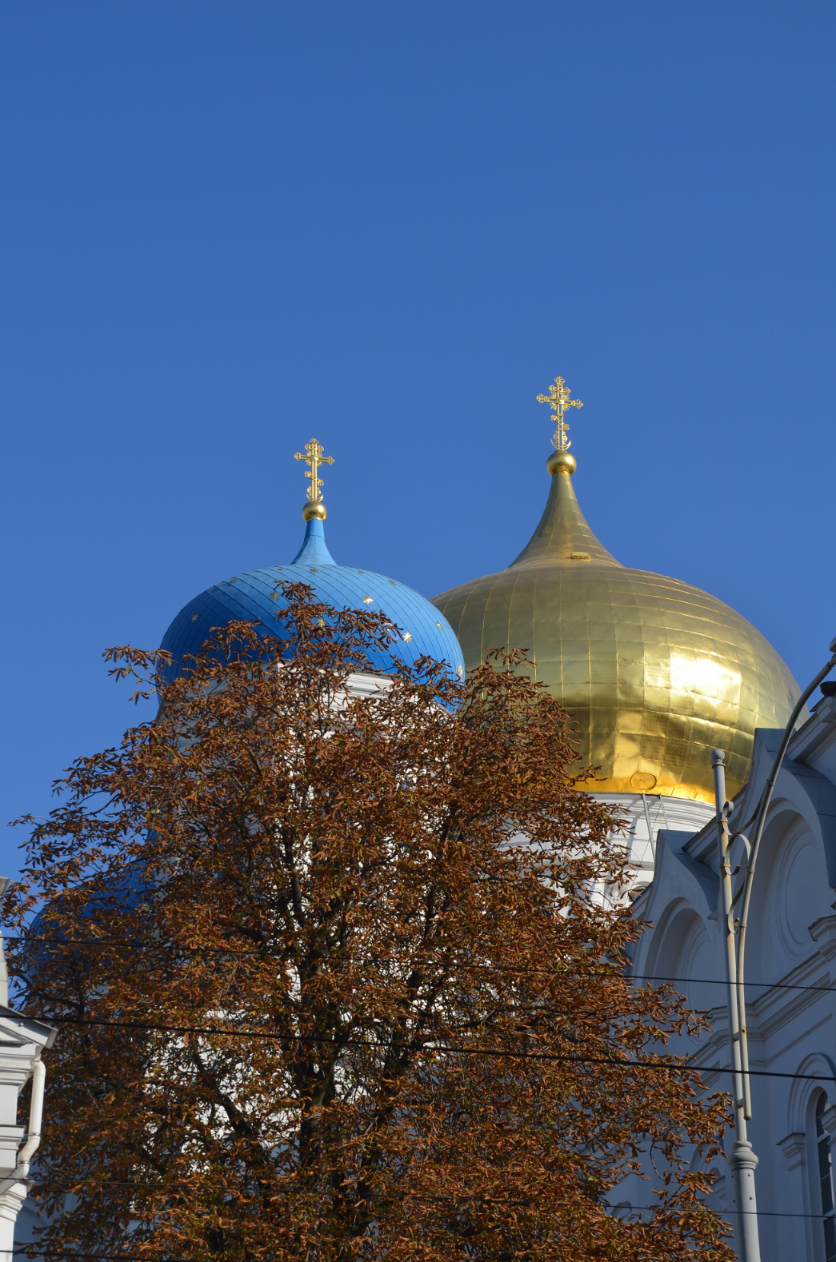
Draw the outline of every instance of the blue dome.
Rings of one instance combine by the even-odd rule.
[[[464,677],[464,660],[458,640],[449,623],[433,604],[409,587],[376,573],[337,565],[326,547],[322,521],[309,520],[303,545],[292,564],[250,571],[213,586],[190,601],[175,618],[164,635],[161,647],[173,655],[172,676],[178,673],[183,657],[198,653],[212,630],[237,620],[258,621],[274,635],[281,633],[275,612],[287,603],[276,595],[277,583],[302,582],[313,588],[314,598],[337,608],[365,609],[382,613],[396,626],[395,637],[386,650],[370,654],[371,667],[377,672],[390,674],[399,661],[411,666],[424,655],[449,664],[451,676]]]

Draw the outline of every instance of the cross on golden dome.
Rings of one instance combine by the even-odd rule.
[[[564,409],[573,407],[580,408],[584,405],[579,399],[569,399],[570,391],[562,377],[557,377],[549,387],[549,395],[538,394],[537,401],[541,403],[549,403],[557,429],[552,439],[552,444],[557,451],[568,451],[571,443],[566,436],[569,428],[564,419]]]
[[[306,445],[303,453],[298,452],[293,455],[296,460],[305,460],[310,467],[305,475],[310,481],[308,502],[313,504],[321,502],[322,498],[321,490],[323,483],[318,474],[320,464],[334,464],[334,457],[324,456],[324,447],[313,437]]]

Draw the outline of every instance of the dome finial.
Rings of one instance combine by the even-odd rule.
[[[310,467],[305,476],[310,480],[309,493],[309,498],[302,511],[303,519],[308,522],[313,519],[324,520],[326,516],[326,510],[322,498],[321,489],[323,484],[318,475],[320,464],[333,464],[335,458],[323,455],[324,447],[313,437],[305,446],[304,453],[298,452],[293,455],[296,460],[304,460]]]
[[[568,454],[571,443],[567,436],[569,426],[564,419],[564,410],[573,407],[580,408],[584,405],[580,399],[570,399],[570,390],[565,384],[565,380],[559,376],[549,387],[549,395],[538,394],[536,401],[549,404],[557,427],[556,431],[551,440],[557,456],[550,457],[548,465],[551,474],[563,469],[573,475],[576,467],[575,458]]]

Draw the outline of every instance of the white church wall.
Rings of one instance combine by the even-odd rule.
[[[16,1224],[27,1197],[29,1164],[40,1142],[44,1079],[41,1053],[53,1043],[56,1033],[54,1029],[24,1016],[0,1004],[0,1262],[12,1262]],[[28,1125],[24,1126],[18,1116],[19,1096],[30,1077],[34,1078]]]
[[[613,843],[625,847],[631,871],[630,890],[621,889],[606,891],[608,897],[622,901],[627,893],[634,894],[645,889],[653,879],[656,862],[656,836],[661,829],[682,829],[692,833],[698,830],[713,817],[713,809],[704,802],[643,793],[597,793],[592,795],[596,800],[618,811],[623,821],[623,826],[612,835]]]
[[[830,1145],[836,1145],[836,759],[836,701],[826,697],[791,742],[769,814],[754,887],[746,965],[749,1044],[753,1099],[752,1142],[759,1161],[756,1175],[762,1262],[830,1262],[836,1255],[836,1227]],[[713,823],[691,833],[663,829],[656,837],[654,880],[635,902],[635,913],[649,924],[633,959],[637,981],[644,976],[674,978],[692,1007],[708,1012],[711,1029],[701,1037],[669,1048],[690,1055],[696,1064],[712,1067],[702,1074],[708,1091],[729,1090],[725,995],[723,939],[717,912],[717,837]],[[780,734],[770,731],[757,734],[752,778],[736,802],[732,824],[739,827],[750,816],[770,768]],[[732,1214],[729,1173],[716,1164],[723,1181],[715,1189],[711,1204]]]

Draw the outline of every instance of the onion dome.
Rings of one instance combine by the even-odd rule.
[[[493,647],[526,649],[534,664],[534,674],[569,711],[578,727],[583,758],[599,769],[599,778],[583,786],[594,792],[649,793],[714,802],[710,749],[724,748],[732,796],[749,777],[755,728],[784,728],[800,691],[789,670],[764,637],[738,613],[714,597],[683,582],[621,565],[593,534],[579,506],[572,483],[577,463],[568,450],[563,408],[578,405],[559,377],[544,402],[551,403],[558,429],[547,465],[552,481],[545,510],[529,543],[507,569],[473,580],[433,598],[458,635],[467,668],[473,670]]]
[[[461,678],[464,672],[463,658],[456,636],[446,619],[427,599],[403,583],[370,571],[337,565],[327,547],[324,533],[325,507],[322,501],[318,464],[331,462],[331,458],[322,458],[322,447],[313,439],[305,448],[314,475],[310,489],[311,497],[302,510],[307,526],[302,547],[290,564],[248,571],[212,586],[191,600],[178,614],[164,635],[161,647],[172,654],[171,678],[179,674],[184,658],[198,653],[212,631],[235,621],[252,621],[260,624],[275,637],[283,632],[275,613],[287,604],[277,589],[282,582],[302,582],[313,590],[313,598],[338,609],[372,610],[383,614],[393,625],[393,637],[387,648],[369,653],[370,669],[376,673],[392,673],[401,663],[411,667],[423,655],[448,664],[451,676]]]

